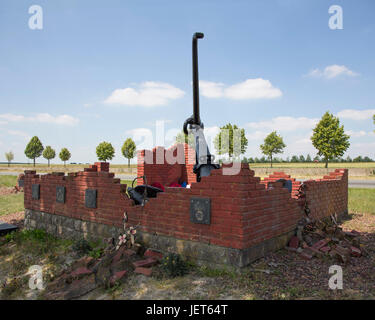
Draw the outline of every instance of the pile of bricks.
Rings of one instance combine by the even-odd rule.
[[[306,260],[310,260],[315,256],[319,258],[327,255],[338,260],[343,263],[350,261],[350,257],[359,257],[367,254],[366,249],[360,244],[360,234],[354,230],[347,232],[343,231],[342,228],[337,225],[334,217],[332,217],[332,223],[324,222],[320,220],[309,222],[305,224],[306,220],[301,220],[297,228],[296,235],[290,239],[287,249],[299,253],[301,258]]]

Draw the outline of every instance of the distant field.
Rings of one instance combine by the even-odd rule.
[[[64,164],[52,164],[49,168],[47,164],[36,164],[35,169],[38,170],[52,170],[56,169],[63,170],[69,170],[69,171],[88,167],[91,164],[67,164],[64,168]],[[329,163],[328,168],[375,168],[375,162],[349,162],[347,163]],[[326,164],[322,163],[274,163],[272,168],[324,168]],[[23,168],[34,169],[33,164],[11,164],[9,168],[6,164],[0,164],[0,170],[7,170],[11,171],[13,167],[14,168]],[[127,164],[110,164],[110,168],[117,168],[129,170],[134,169],[138,166],[135,164],[131,164],[129,169]],[[249,163],[249,167],[260,168],[269,168],[271,167],[270,163]]]
[[[375,162],[350,162],[348,163],[330,163],[328,164],[328,168],[374,168],[375,170]],[[274,164],[273,165],[273,169],[280,168],[325,168],[325,164],[323,163],[276,163]],[[268,163],[249,163],[249,166],[255,168],[270,168],[270,164]]]

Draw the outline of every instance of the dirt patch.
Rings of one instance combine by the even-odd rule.
[[[18,212],[10,214],[0,216],[0,221],[3,222],[15,225],[21,229],[23,228],[24,224],[24,211],[19,211],[21,212]]]

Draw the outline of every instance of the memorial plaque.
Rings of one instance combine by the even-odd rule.
[[[32,199],[35,200],[39,200],[40,198],[40,185],[38,184],[33,184],[32,187]]]
[[[65,203],[65,194],[66,190],[64,186],[57,186],[56,189],[56,202],[63,203]]]
[[[88,208],[96,208],[97,206],[97,190],[95,189],[86,189],[85,194],[85,206]]]
[[[210,206],[210,198],[202,198],[192,197],[190,201],[190,221],[193,223],[206,224],[210,224],[211,207]]]
[[[21,187],[19,188],[24,187],[24,179],[20,179],[19,181],[18,179],[18,186]]]

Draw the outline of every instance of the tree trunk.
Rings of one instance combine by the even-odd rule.
[[[128,158],[128,168],[130,168],[130,158]]]
[[[64,161],[64,167],[66,167],[66,161]]]
[[[273,166],[272,159],[272,155],[270,156],[271,160],[271,169]]]
[[[8,167],[10,167],[10,161],[8,161]]]
[[[48,167],[50,167],[50,160],[48,158]]]
[[[33,165],[35,168],[35,158],[33,158]]]
[[[328,158],[326,158],[325,161],[325,168],[328,168]]]

